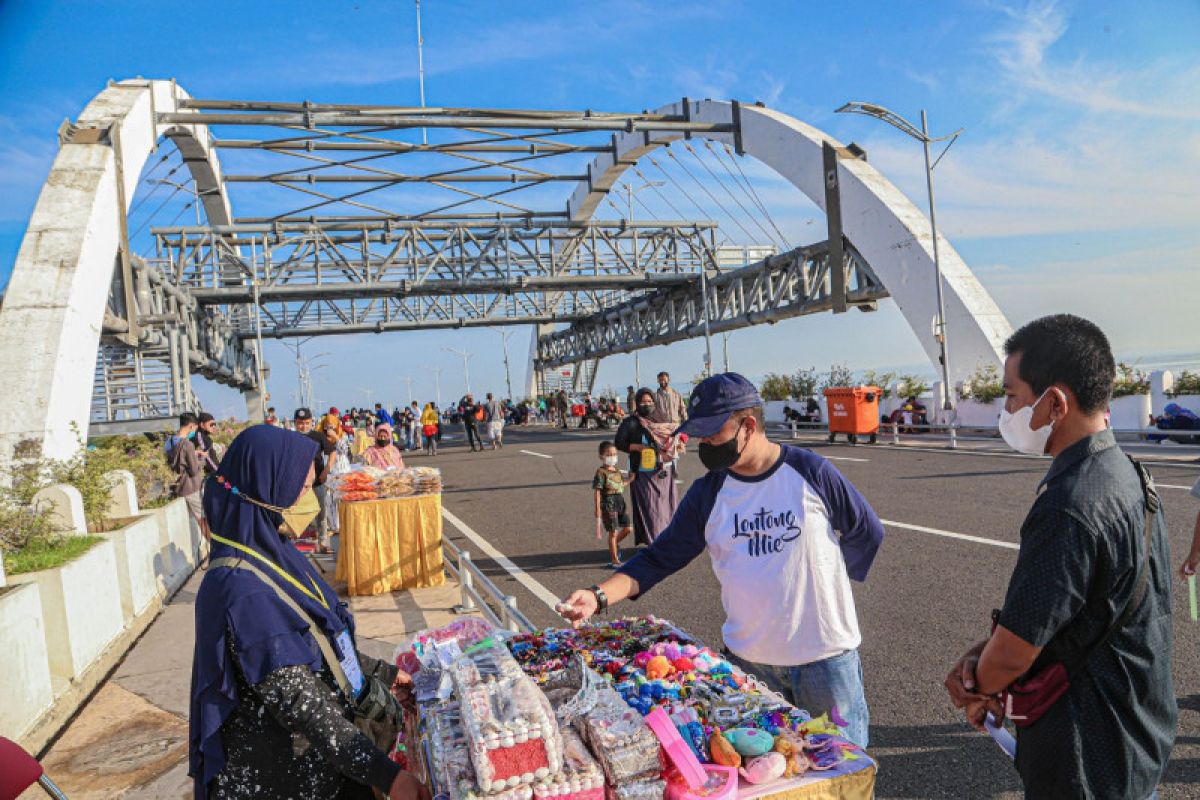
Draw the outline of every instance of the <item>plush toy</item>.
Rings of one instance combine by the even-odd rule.
[[[709,748],[713,763],[724,766],[737,768],[741,766],[742,760],[739,754],[725,737],[719,733],[715,733],[710,737]]]
[[[739,769],[739,773],[749,782],[753,784],[765,783],[776,779],[784,775],[786,770],[786,758],[778,752],[770,752],[747,761],[745,767]]]
[[[638,668],[645,669],[645,668],[653,656],[653,654],[649,652],[640,652],[634,656],[633,662]]]
[[[773,750],[784,757],[786,765],[783,777],[790,778],[804,773],[807,769],[808,763],[801,747],[785,734],[776,735]]]
[[[664,656],[653,656],[645,667],[646,676],[652,681],[668,677],[675,671],[669,660]]]
[[[676,643],[668,642],[663,648],[661,654],[667,658],[667,660],[673,662],[681,657],[682,655],[680,648]]]
[[[695,671],[695,665],[688,657],[681,656],[673,661],[672,665],[677,672],[684,673]]]
[[[752,728],[737,728],[724,732],[723,735],[740,755],[748,757],[760,756],[770,751],[775,743],[774,737],[765,731]]]

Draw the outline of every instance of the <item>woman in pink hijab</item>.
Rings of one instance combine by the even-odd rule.
[[[404,469],[403,459],[399,449],[393,443],[393,430],[391,425],[384,423],[376,426],[374,435],[375,439],[375,444],[364,451],[363,458],[367,465],[381,469]]]

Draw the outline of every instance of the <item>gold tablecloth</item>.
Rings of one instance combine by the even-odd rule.
[[[375,595],[403,589],[443,586],[445,576],[443,568],[441,494],[432,494],[401,498],[338,504],[340,528],[336,579],[346,581],[349,596]]]
[[[870,800],[875,796],[876,767],[873,763],[868,766],[855,772],[820,778],[820,773],[809,773],[808,778],[783,782],[778,786],[771,784],[761,788],[762,792],[746,791],[746,784],[742,783],[743,789],[739,793],[739,798],[759,798],[759,800]]]

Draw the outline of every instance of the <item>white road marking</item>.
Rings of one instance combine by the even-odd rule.
[[[551,591],[515,564],[474,530],[443,506],[442,513],[444,518],[477,546],[481,550],[553,611],[555,607],[560,601]]]
[[[523,449],[518,451],[521,453],[526,454],[547,459],[552,459],[553,456],[540,453],[533,451]]]
[[[852,457],[830,456],[823,456],[828,460],[858,462],[867,463],[870,459]]]
[[[1005,541],[990,539],[933,528],[888,520],[880,520],[884,525],[909,530],[998,547],[1008,549],[1019,550],[1019,544]]]
[[[1179,490],[1190,491],[1193,487],[1191,486],[1177,485],[1158,483],[1156,481],[1155,486],[1160,488],[1175,489]]]

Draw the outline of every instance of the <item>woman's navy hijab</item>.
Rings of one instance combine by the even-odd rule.
[[[206,797],[208,784],[225,765],[225,752],[218,730],[238,704],[238,693],[229,645],[237,652],[237,665],[251,686],[260,683],[271,673],[285,666],[304,665],[317,672],[324,662],[306,620],[299,617],[255,574],[241,569],[213,568],[205,575],[195,602],[196,634],[191,693],[189,774],[196,780],[196,797]],[[327,606],[300,591],[264,563],[214,539],[210,558],[244,558],[267,574],[303,608],[331,642],[344,629],[354,634],[353,620],[336,595],[296,548],[277,532],[283,516],[242,499],[243,494],[275,507],[289,507],[297,501],[319,446],[306,436],[266,424],[244,430],[231,444],[214,476],[207,480],[202,504],[212,533],[257,551],[325,600]],[[225,481],[238,490],[225,489]]]

